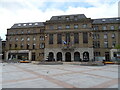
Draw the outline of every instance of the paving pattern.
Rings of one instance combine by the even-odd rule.
[[[116,65],[112,65],[98,66],[89,66],[71,65],[37,65],[29,63],[12,63],[6,64],[8,63],[5,63],[1,64],[0,65],[2,65],[2,70],[0,71],[0,75],[2,72],[2,88],[118,88],[118,67],[120,66]]]

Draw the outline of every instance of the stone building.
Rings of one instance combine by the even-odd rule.
[[[77,15],[68,15],[58,16],[54,16],[49,20],[45,22],[45,32],[46,36],[45,45],[45,51],[44,49],[45,54],[44,58],[47,58],[49,55],[52,60],[53,58],[57,61],[61,60],[64,61],[80,61],[82,60],[87,61],[93,59],[93,55],[92,38],[91,32],[92,30],[92,21],[89,17],[88,19],[84,14],[79,14]]]
[[[6,41],[2,41],[2,60],[5,60],[5,58],[6,50],[5,52],[6,46]]]
[[[120,40],[118,40],[120,37],[120,18],[108,18],[94,19],[88,18],[83,14],[74,14],[72,15],[71,15],[52,16],[50,20],[48,20],[45,22],[23,23],[14,24],[11,28],[7,30],[6,41],[6,59],[27,59],[33,61],[39,61],[49,59],[51,62],[52,60],[59,61],[64,61],[68,62],[73,61],[88,61],[94,59],[96,59],[96,57],[104,57],[105,60],[111,60],[113,56],[115,58],[115,54],[112,49],[117,45],[120,45]]]
[[[44,40],[44,23],[42,22],[36,22],[34,23],[22,23],[14,24],[11,28],[7,30],[7,34],[6,47],[6,59],[25,59],[34,61],[37,60],[41,60],[43,59],[44,51],[44,45],[45,47]]]
[[[2,40],[0,36],[0,63],[2,60]]]

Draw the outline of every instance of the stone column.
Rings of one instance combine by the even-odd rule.
[[[62,61],[65,62],[65,52],[63,52],[62,55]]]
[[[8,56],[9,52],[6,52],[6,58],[4,59],[8,60]]]
[[[28,53],[29,59],[31,62],[31,55],[32,55],[30,50]]]
[[[82,60],[83,62],[83,52],[80,52],[80,57]]]
[[[57,60],[57,56],[55,52],[53,52],[54,54],[54,58],[56,62]]]
[[[74,52],[71,52],[71,61],[74,62]]]

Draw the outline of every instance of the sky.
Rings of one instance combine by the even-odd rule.
[[[45,21],[50,19],[53,16],[62,15],[79,14],[85,14],[86,16],[86,17],[94,19],[99,18],[107,18],[118,17],[118,1],[120,4],[119,0],[0,0],[0,35],[3,40],[7,39],[6,38],[5,36],[7,33],[7,29],[12,27],[15,23],[19,23],[36,22],[45,22]]]

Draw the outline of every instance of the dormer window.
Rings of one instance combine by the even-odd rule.
[[[18,26],[21,26],[21,24],[18,24]]]
[[[29,25],[32,25],[32,23],[29,23]]]
[[[58,17],[58,20],[61,20],[61,17]]]
[[[38,23],[35,23],[35,25],[38,25]]]
[[[101,20],[104,22],[107,20],[103,19]]]
[[[71,19],[68,17],[66,17],[66,20],[69,21]]]
[[[74,15],[74,20],[77,21],[79,19],[75,16]]]
[[[23,26],[26,26],[26,24],[23,24]]]

